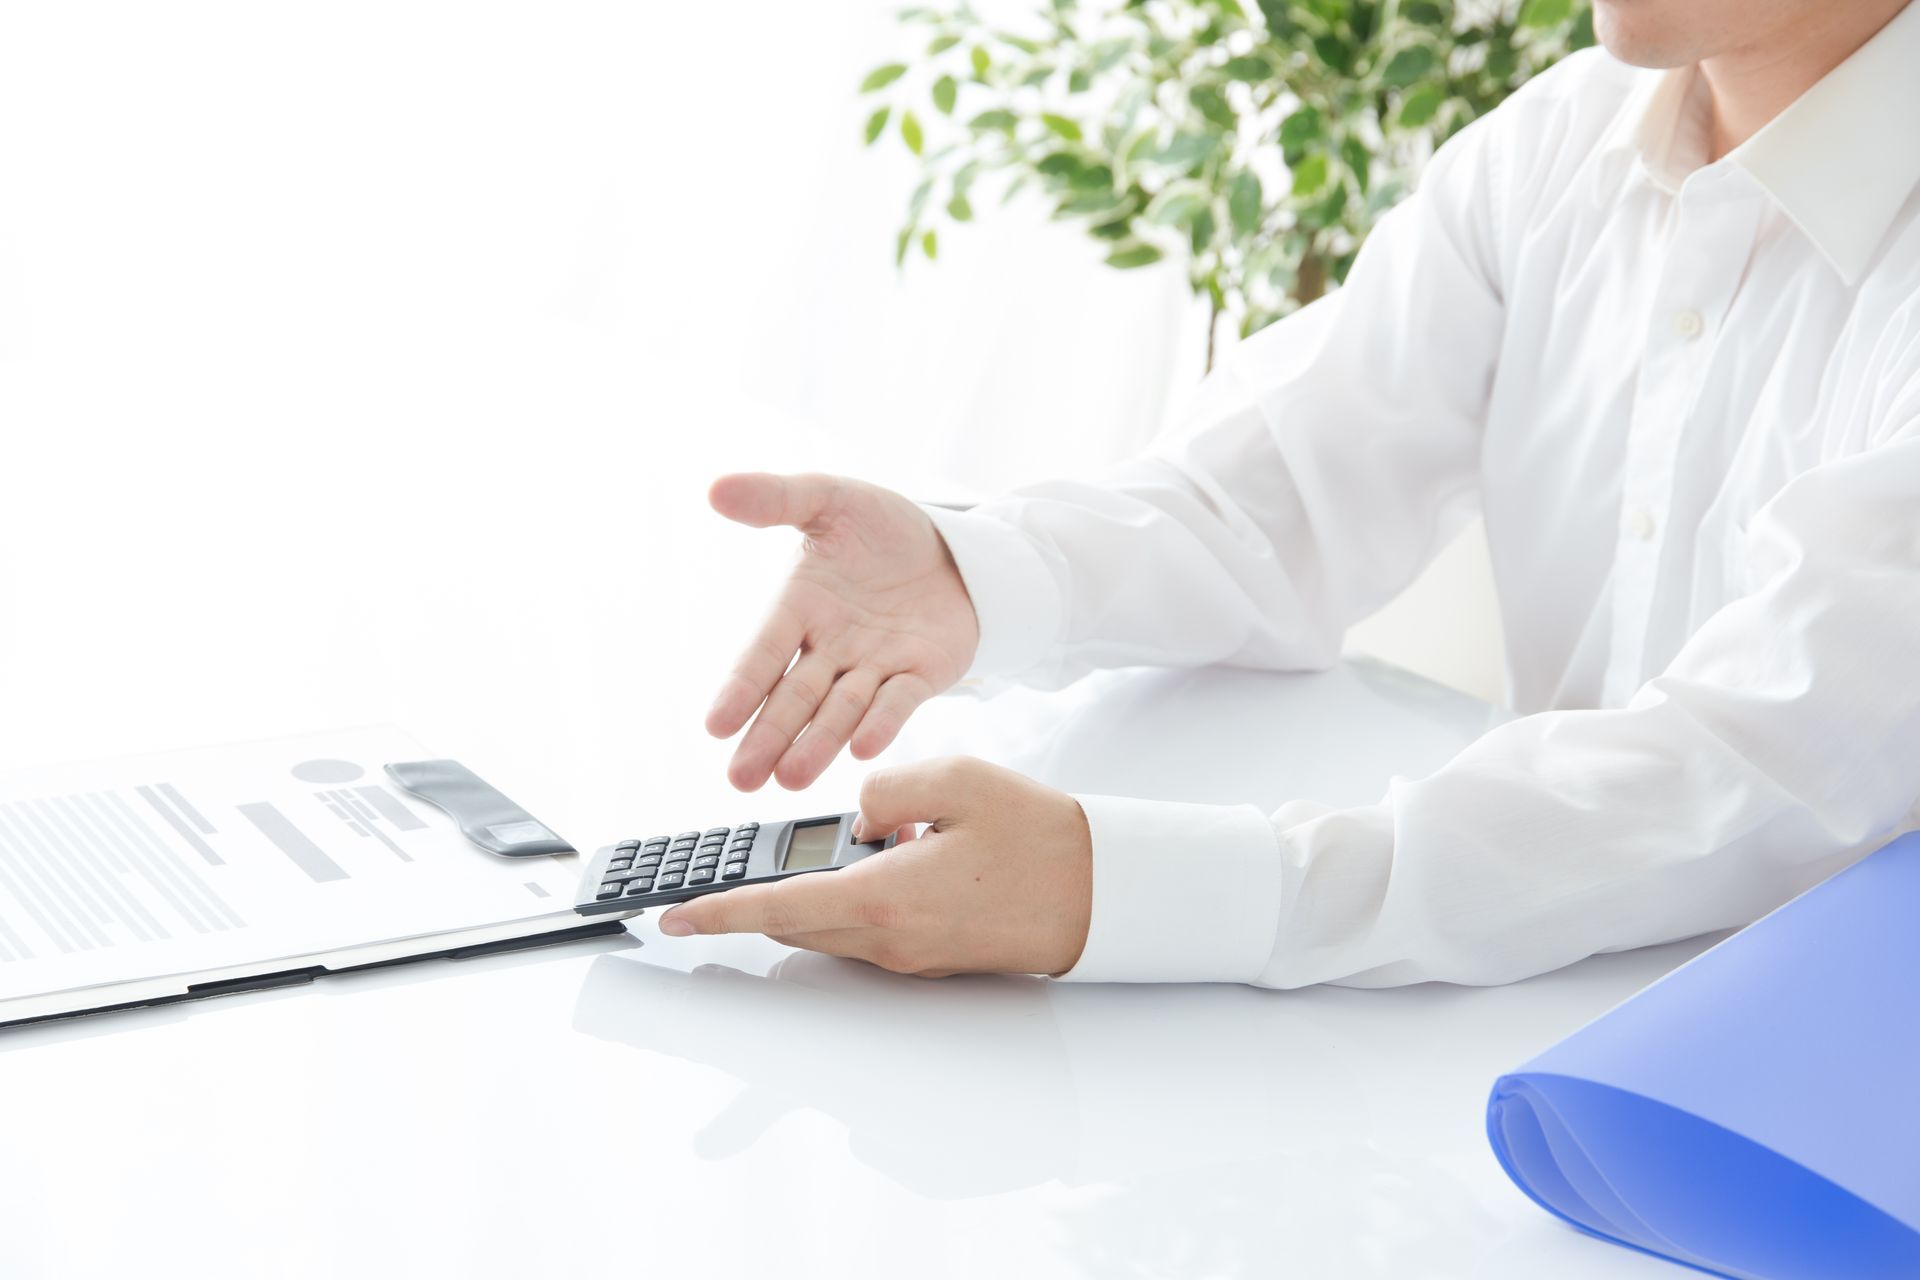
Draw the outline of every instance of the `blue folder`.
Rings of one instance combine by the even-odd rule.
[[[1870,1280],[1920,1277],[1920,832],[1903,837],[1700,956],[1495,1083],[1489,1102],[1488,1130],[1497,1158],[1520,1188],[1544,1207],[1589,1233],[1715,1273],[1736,1277]]]

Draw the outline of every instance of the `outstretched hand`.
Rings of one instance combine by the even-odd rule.
[[[971,600],[948,549],[926,513],[898,493],[858,481],[820,475],[733,474],[715,481],[709,499],[717,513],[752,527],[792,526],[804,534],[803,551],[767,619],[724,683],[707,716],[706,727],[715,737],[731,737],[752,719],[728,769],[730,782],[751,792],[773,777],[789,790],[808,787],[849,743],[854,757],[867,760],[886,749],[920,703],[953,685],[968,668],[978,644],[978,624]]]

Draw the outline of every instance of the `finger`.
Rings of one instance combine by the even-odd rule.
[[[857,923],[856,897],[861,893],[857,882],[849,886],[844,875],[805,874],[766,885],[750,885],[693,899],[669,909],[660,919],[660,930],[672,937],[699,934],[755,933],[789,936],[824,930],[849,928]]]
[[[738,732],[787,670],[804,637],[804,624],[797,610],[783,602],[773,611],[723,683],[706,717],[706,730],[714,737],[727,738]]]
[[[783,787],[796,790],[809,785],[823,772],[847,741],[869,706],[880,683],[877,673],[864,669],[855,669],[840,676],[819,706],[806,728],[780,758],[775,770],[776,776]]]
[[[739,473],[721,476],[710,486],[709,501],[714,510],[729,519],[758,529],[786,524],[806,531],[824,515],[842,482],[836,477],[814,474],[781,476],[764,473]]]
[[[885,832],[916,822],[926,822],[937,825],[965,804],[972,791],[976,774],[981,767],[980,762],[963,758],[946,758],[877,770],[867,776],[861,787],[859,815],[853,831],[857,839],[868,831]]]
[[[835,663],[818,652],[804,653],[769,694],[756,719],[743,738],[729,767],[729,780],[740,790],[753,791],[765,783],[777,762],[816,711],[836,677]]]
[[[898,673],[881,685],[865,715],[851,737],[852,755],[858,759],[870,759],[890,745],[915,709],[936,693],[929,681],[914,673]]]

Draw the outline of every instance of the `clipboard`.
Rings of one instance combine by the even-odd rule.
[[[307,983],[322,976],[433,958],[457,959],[620,932],[626,916],[583,922],[571,907],[582,860],[567,841],[461,764],[435,758],[400,729],[378,727],[0,774],[0,1027]]]

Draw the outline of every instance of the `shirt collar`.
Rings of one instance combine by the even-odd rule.
[[[1910,3],[1865,44],[1721,162],[1741,169],[1763,188],[1849,286],[1857,283],[1920,178],[1920,148],[1903,136],[1920,111],[1920,2]],[[1704,157],[1704,82],[1694,66],[1638,78],[1604,140],[1603,150],[1636,153],[1653,181],[1672,190]]]

